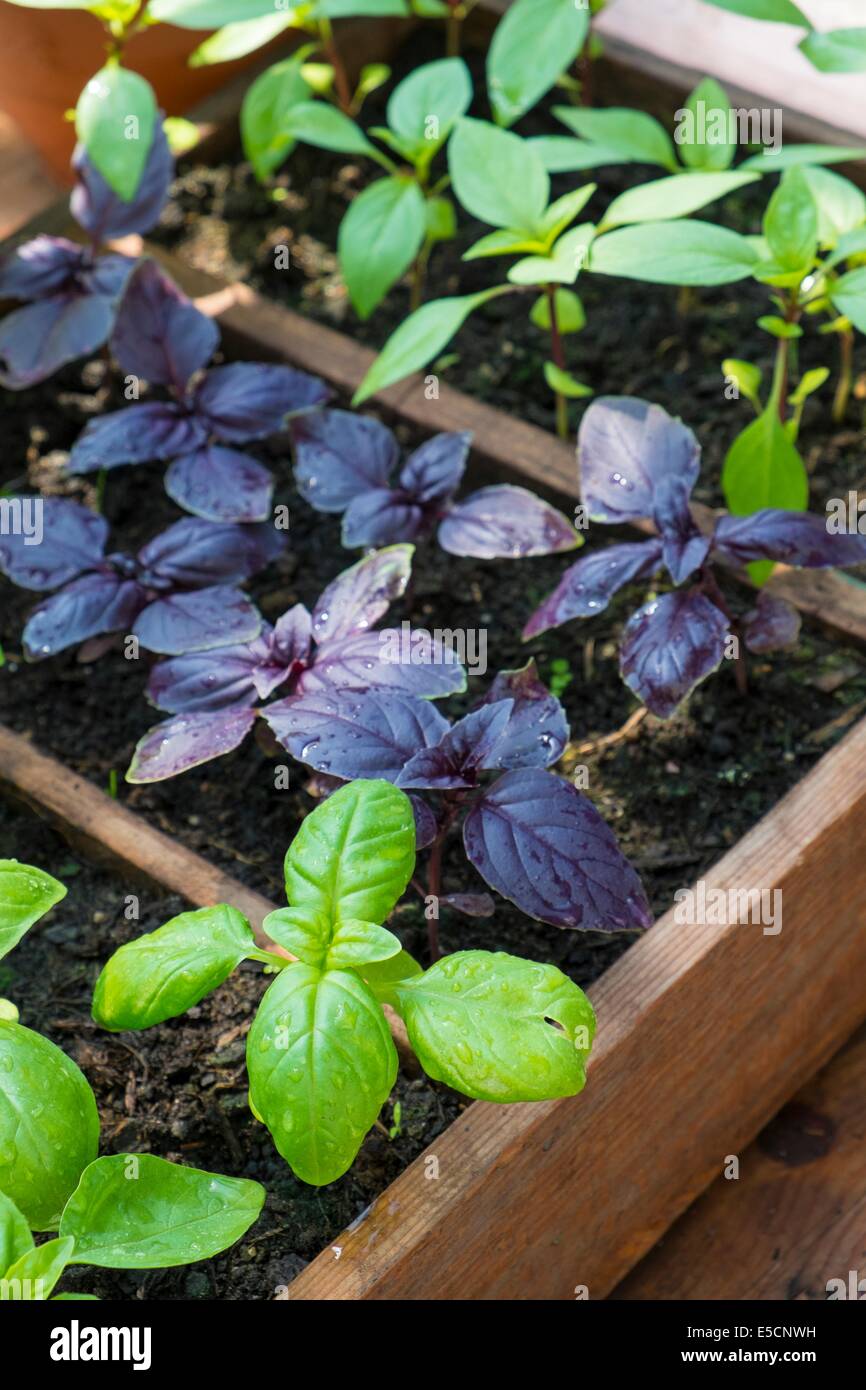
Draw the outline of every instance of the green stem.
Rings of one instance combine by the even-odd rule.
[[[548,300],[550,323],[551,345],[551,354],[554,364],[562,371],[566,370],[565,354],[558,319],[556,300],[556,286],[547,284],[545,291]],[[556,427],[559,438],[567,440],[569,435],[568,407],[566,397],[559,391],[555,391],[556,409]]]
[[[320,38],[322,46],[334,71],[339,108],[346,114],[351,114],[352,108],[352,92],[344,64],[334,39],[332,27],[329,18],[323,18],[319,25]]]
[[[852,388],[853,370],[853,357],[854,337],[853,330],[848,329],[840,334],[840,373],[833,402],[832,413],[832,418],[835,423],[842,423],[846,414]]]
[[[254,948],[247,952],[247,959],[254,960],[281,970],[291,963],[288,959],[272,952],[257,948]]]

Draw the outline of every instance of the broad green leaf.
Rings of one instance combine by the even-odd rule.
[[[150,84],[137,73],[110,62],[88,82],[79,98],[76,110],[76,133],[93,163],[116,194],[124,201],[130,202],[136,193],[152,144],[156,118],[156,99]]]
[[[727,93],[713,78],[704,78],[690,94],[682,113],[678,113],[675,139],[683,163],[693,170],[724,171],[730,167],[736,151],[736,139],[731,139],[731,109]]]
[[[802,11],[790,0],[706,0],[706,3],[742,16],[763,21],[771,21],[811,28],[811,22]]]
[[[596,238],[591,247],[589,269],[594,272],[654,283],[678,285],[709,286],[731,283],[747,277],[758,262],[757,250],[748,239],[730,230],[697,220],[688,219],[680,221],[664,221],[625,227]]]
[[[403,791],[382,780],[360,780],[344,786],[306,816],[285,857],[286,896],[290,906],[318,912],[335,925],[345,920],[361,920],[378,924],[384,922],[404,891],[415,866],[415,826],[411,803]]]
[[[861,227],[866,219],[866,195],[855,185],[847,179],[829,170],[805,166],[800,171],[812,195],[818,213],[818,240],[821,247],[831,249],[836,247],[842,237]]]
[[[454,239],[457,230],[456,213],[453,203],[448,198],[437,196],[427,199],[425,204],[426,238],[430,241],[435,242]]]
[[[260,18],[266,15],[273,16],[276,0],[150,0],[148,14],[151,19],[171,23],[180,27],[196,29],[216,29],[226,25]],[[287,18],[287,12],[283,6],[283,15]]]
[[[189,60],[189,65],[194,68],[236,60],[258,49],[289,27],[289,20],[284,10],[254,18],[228,24],[209,37],[194,51]]]
[[[558,327],[561,334],[580,332],[586,325],[586,315],[580,298],[573,291],[557,287],[555,294],[555,305]],[[530,321],[543,331],[549,331],[551,326],[550,304],[546,295],[542,295],[536,300],[530,313]]]
[[[681,218],[713,202],[740,187],[758,180],[760,175],[738,172],[690,172],[668,176],[637,186],[616,197],[603,215],[602,229],[622,225]]]
[[[540,160],[548,173],[564,173],[623,163],[631,162],[630,157],[626,156],[617,148],[566,136],[554,136],[529,137],[527,143]]]
[[[527,285],[553,283],[558,284],[573,284],[587,263],[589,249],[595,234],[594,224],[582,224],[562,234],[548,257],[533,256],[522,259],[509,269],[508,278],[513,284]]]
[[[298,959],[319,969],[323,968],[332,935],[332,924],[329,916],[309,908],[289,907],[272,911],[265,918],[262,925],[264,933]]]
[[[92,1090],[76,1064],[51,1042],[19,1024],[0,1021],[0,1190],[14,1202],[34,1230],[56,1230],[63,1206],[79,1180],[81,1172],[97,1155],[99,1122]]]
[[[531,238],[517,230],[501,229],[488,234],[478,240],[462,255],[465,261],[488,257],[524,253],[533,253],[544,254],[546,250],[545,242],[539,238]]]
[[[301,73],[304,60],[311,49],[304,47],[287,59],[272,66],[259,76],[248,89],[241,108],[240,124],[244,150],[258,179],[264,182],[282,164],[294,147],[295,139],[284,129],[285,116],[292,106],[309,98],[310,90]]]
[[[866,157],[866,147],[850,147],[809,143],[783,145],[779,150],[767,149],[744,160],[738,167],[739,171],[754,171],[764,175],[770,175],[796,165],[819,165],[860,160]]]
[[[722,486],[729,510],[736,515],[745,515],[769,507],[801,511],[807,508],[809,488],[808,479],[803,462],[780,421],[776,404],[772,401],[758,418],[750,423],[734,441],[725,459],[722,472]]]
[[[847,28],[821,33],[814,31],[801,41],[799,48],[816,69],[828,73],[852,73],[866,71],[866,28]]]
[[[16,860],[0,859],[0,959],[13,948],[29,928],[65,896],[67,891],[64,885],[42,870],[20,863]]]
[[[549,177],[540,160],[527,141],[512,132],[501,130],[490,123],[464,117],[458,122],[448,148],[449,166],[454,192],[458,200],[469,213],[490,225],[537,233],[549,199]]]
[[[760,397],[760,387],[762,379],[762,372],[760,368],[749,362],[737,359],[725,359],[722,364],[722,370],[726,379],[730,379],[736,386],[739,392],[752,402],[760,410],[761,406]]]
[[[327,969],[355,968],[360,969],[369,963],[391,959],[402,951],[400,940],[384,927],[365,921],[346,919],[339,924],[331,940],[326,963]]]
[[[387,106],[387,122],[392,131],[403,141],[420,152],[428,150],[430,158],[447,139],[457,120],[464,115],[472,100],[472,81],[466,64],[459,58],[446,58],[420,66],[399,83],[389,98]]]
[[[420,964],[404,949],[397,954],[381,961],[365,963],[360,969],[360,973],[377,995],[386,995],[392,984],[423,973]]]
[[[860,332],[866,333],[866,265],[853,270],[841,276],[831,290],[831,299],[838,312],[846,316]]]
[[[352,970],[332,970],[324,973],[299,962],[281,971],[265,995],[248,1036],[247,1053],[251,1106],[267,1126],[278,1150],[301,1180],[320,1186],[336,1180],[349,1168],[396,1080],[398,1058],[382,1009],[370,987]]]
[[[233,1245],[258,1218],[267,1194],[259,1183],[190,1168],[144,1153],[104,1156],[89,1165],[63,1211],[59,1235],[73,1237],[75,1245],[69,1264],[88,1264],[110,1268],[150,1269],[172,1267],[210,1258]]]
[[[255,947],[254,935],[242,914],[228,905],[222,904],[181,914],[157,930],[128,942],[112,955],[99,976],[94,992],[92,1013],[96,1023],[112,1031],[147,1028],[184,1013],[221,984]]]
[[[424,197],[416,180],[402,175],[381,179],[368,186],[351,204],[339,228],[338,251],[340,265],[353,306],[362,319],[367,318],[414,261],[423,244],[426,228],[426,213]]]
[[[473,294],[430,301],[405,319],[387,341],[353,397],[352,404],[356,406],[387,387],[419,370],[436,357],[454,336],[472,311],[503,292],[503,286]]]
[[[56,1238],[26,1252],[7,1270],[5,1275],[0,1281],[0,1301],[43,1301],[48,1299],[59,1278],[71,1260],[75,1242],[69,1238]]]
[[[818,215],[815,201],[803,168],[796,167],[786,172],[770,200],[763,221],[763,230],[773,258],[784,269],[793,272],[808,269],[814,260],[818,242]]]
[[[591,183],[578,188],[554,201],[546,210],[540,224],[540,230],[550,244],[573,222],[597,189],[597,184]]]
[[[592,388],[579,381],[569,372],[559,367],[551,361],[545,361],[543,369],[546,383],[553,392],[571,399],[581,399],[589,397],[593,394]]]
[[[536,104],[577,58],[589,30],[590,20],[589,8],[574,4],[572,0],[514,0],[496,27],[487,55],[487,84],[491,105],[497,122],[508,127]]]
[[[584,993],[558,969],[499,952],[465,951],[446,957],[421,975],[392,986],[392,1001],[405,1022],[413,1048],[428,1075],[474,1098],[502,1102],[543,1100],[578,1094],[585,1084],[585,1066],[595,1029],[594,1011]]]
[[[298,102],[283,114],[282,130],[293,139],[335,152],[377,157],[377,152],[358,125],[336,107],[319,100]]]
[[[553,109],[556,117],[583,139],[616,151],[620,159],[661,165],[675,173],[679,167],[671,138],[659,122],[645,113],[625,108],[588,109],[558,106]]]
[[[9,1267],[34,1248],[34,1244],[29,1225],[21,1212],[9,1197],[0,1191],[0,1278],[4,1275]]]

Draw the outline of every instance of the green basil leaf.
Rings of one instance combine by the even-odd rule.
[[[11,1199],[0,1191],[0,1279],[12,1265],[35,1248],[28,1222]]]
[[[334,926],[349,919],[380,923],[386,919],[403,892],[413,872],[415,857],[415,823],[411,804],[405,793],[384,780],[357,780],[341,788],[306,816],[285,857],[286,896],[290,906],[319,913]]]
[[[6,1272],[0,1283],[0,1301],[46,1301],[71,1258],[75,1242],[68,1238],[55,1238],[25,1253]]]
[[[828,270],[848,259],[866,253],[866,225],[844,234],[840,238],[833,252],[824,263],[823,269]]]
[[[456,237],[457,226],[455,209],[453,204],[447,197],[436,196],[427,199],[425,205],[425,214],[426,238],[432,242],[452,240]]]
[[[476,259],[501,255],[510,255],[522,253],[544,254],[546,249],[545,241],[537,238],[527,238],[526,234],[519,231],[503,229],[488,234],[478,240],[465,252],[462,259],[467,261]]]
[[[654,118],[642,112],[624,108],[589,109],[559,106],[553,108],[554,116],[583,139],[614,152],[619,159],[626,162],[635,161],[661,165],[676,173],[679,167],[672,141],[662,125]]]
[[[376,157],[377,152],[358,125],[336,107],[320,101],[300,101],[283,114],[282,129],[295,140],[335,152]]]
[[[243,914],[228,905],[222,904],[181,914],[157,930],[127,943],[112,955],[97,980],[93,1000],[93,1018],[100,1026],[116,1031],[147,1028],[184,1013],[222,983],[255,946],[254,936]]]
[[[770,175],[796,165],[820,165],[861,160],[866,156],[866,147],[852,147],[811,143],[791,144],[782,145],[778,150],[766,149],[745,159],[738,167],[739,171],[754,171],[764,175]]]
[[[194,51],[189,60],[189,66],[194,68],[232,61],[245,56],[261,47],[289,27],[290,16],[284,11],[227,24],[209,37]]]
[[[472,97],[472,81],[466,64],[459,58],[445,58],[419,67],[399,83],[387,102],[387,124],[402,142],[421,151],[428,147],[431,156],[447,139],[456,122],[468,110]]]
[[[736,386],[739,392],[752,402],[760,411],[760,387],[762,379],[762,370],[754,364],[740,359],[725,359],[722,364],[722,370],[725,377],[730,379]]]
[[[585,1082],[585,1066],[595,1029],[594,1011],[584,993],[558,969],[499,952],[461,951],[442,960],[421,975],[392,986],[393,1003],[405,1022],[412,1046],[427,1074],[474,1098],[503,1102],[543,1100],[578,1094]]]
[[[546,383],[551,390],[570,399],[582,399],[593,395],[593,389],[577,380],[571,373],[559,367],[551,361],[546,361],[543,368]]]
[[[742,16],[764,21],[772,21],[811,28],[811,22],[801,10],[790,0],[707,0],[707,2],[720,8]]]
[[[138,74],[110,62],[88,82],[79,98],[76,110],[76,133],[93,163],[119,198],[129,203],[134,198],[152,145],[156,119],[156,99],[150,84]]]
[[[736,515],[745,515],[769,507],[803,511],[808,505],[809,483],[803,461],[780,422],[777,405],[771,402],[758,418],[750,423],[734,441],[725,459],[722,472],[722,486],[729,510]]]
[[[731,283],[751,274],[758,261],[758,252],[749,239],[725,228],[693,219],[679,221],[663,221],[626,227],[598,236],[592,245],[588,269],[593,272],[653,283],[699,286],[710,286]]]
[[[541,231],[549,243],[556,240],[582,210],[597,188],[597,184],[591,183],[578,188],[554,201],[546,210],[541,222]]]
[[[571,65],[579,54],[589,30],[590,20],[589,8],[576,5],[569,0],[514,0],[496,27],[487,55],[487,83],[491,104],[496,120],[502,125],[511,125],[537,103]]]
[[[798,47],[815,68],[826,73],[852,73],[866,71],[866,28],[847,28],[821,33],[812,30]]]
[[[802,175],[811,193],[818,214],[818,241],[822,247],[831,249],[836,247],[842,237],[862,227],[866,217],[866,195],[855,185],[847,179],[827,169],[806,167],[802,167]]]
[[[573,284],[587,263],[589,248],[595,235],[595,226],[591,224],[583,224],[562,234],[548,257],[533,256],[522,259],[508,270],[509,282],[522,285],[545,284]]]
[[[338,926],[333,936],[327,957],[326,967],[329,971],[344,968],[360,968],[369,963],[386,960],[398,956],[402,948],[399,939],[384,927],[366,921],[345,919]]]
[[[586,317],[582,302],[574,292],[566,289],[558,288],[555,292],[556,315],[559,332],[565,334],[579,332],[585,327]],[[530,321],[542,331],[549,332],[551,325],[550,305],[547,296],[543,295],[536,300],[530,313]]]
[[[332,925],[329,917],[320,912],[305,908],[288,907],[270,912],[261,925],[268,936],[298,959],[317,968],[323,968],[332,934]]]
[[[407,0],[318,0],[316,7],[316,16],[324,15],[331,19],[357,17],[407,17],[411,12]]]
[[[335,1181],[348,1170],[397,1079],[397,1055],[382,1009],[368,985],[353,971],[334,970],[324,973],[299,962],[284,969],[267,990],[248,1036],[247,1053],[251,1107],[267,1126],[277,1148],[299,1178],[316,1186]]]
[[[76,1064],[48,1040],[17,1023],[0,1022],[0,1188],[16,1205],[34,1230],[56,1230],[62,1209],[86,1165],[97,1155],[100,1122],[91,1088]]]
[[[356,406],[394,383],[419,370],[436,357],[453,337],[473,310],[504,291],[501,286],[474,294],[447,298],[429,302],[408,316],[393,333],[368,371],[351,401]]]
[[[150,19],[174,24],[179,27],[195,29],[216,29],[228,24],[251,20],[273,14],[275,6],[274,0],[150,0],[147,13]]]
[[[256,1222],[267,1194],[259,1183],[177,1165],[149,1154],[122,1154],[102,1157],[89,1165],[63,1211],[59,1234],[74,1238],[75,1248],[69,1263],[133,1269],[167,1268],[207,1259],[230,1247]]]
[[[737,172],[731,173],[692,172],[668,176],[632,188],[615,198],[606,211],[602,223],[603,230],[617,226],[684,217],[745,185],[759,180],[760,175]]]
[[[834,306],[839,313],[847,317],[860,332],[866,333],[866,266],[862,266],[841,276],[831,289],[831,298]]]
[[[736,138],[731,139],[731,109],[727,93],[713,78],[704,78],[689,96],[682,112],[678,112],[675,139],[684,165],[696,170],[717,171],[727,170],[733,161],[737,146]]]
[[[365,963],[360,969],[360,973],[377,995],[384,997],[389,994],[390,986],[394,983],[422,973],[422,966],[406,951],[401,949],[400,953],[384,960]]]
[[[92,1294],[84,1293],[65,1292],[51,1296],[51,1301],[100,1301],[98,1297]]]
[[[424,241],[426,222],[425,200],[416,181],[403,175],[379,180],[368,186],[351,204],[340,226],[338,237],[338,253],[342,271],[352,303],[361,318],[366,319],[414,261]]]
[[[66,895],[66,887],[44,871],[12,860],[0,859],[0,959],[13,948],[29,928]]]
[[[467,211],[484,222],[499,227],[537,233],[549,199],[549,177],[540,159],[528,142],[512,132],[502,130],[487,122],[465,117],[458,122],[448,148],[449,167],[455,196]]]
[[[527,142],[549,173],[573,172],[631,161],[616,148],[565,136],[548,136],[530,137]]]
[[[788,398],[789,403],[796,406],[801,404],[811,395],[820,389],[828,379],[830,375],[829,368],[821,367],[808,370],[803,375],[794,391]]]
[[[241,108],[240,123],[244,151],[259,181],[267,180],[290,154],[296,142],[285,128],[285,117],[291,107],[309,98],[310,88],[300,72],[304,62],[311,49],[306,45],[289,58],[270,67],[253,82],[247,91]]]
[[[818,211],[803,168],[795,167],[786,172],[770,200],[763,221],[763,230],[773,258],[784,269],[793,272],[808,269],[814,261],[818,243]]]

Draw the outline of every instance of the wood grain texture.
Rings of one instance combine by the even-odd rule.
[[[600,1024],[585,1092],[575,1099],[536,1105],[498,1106],[476,1103],[392,1184],[361,1222],[335,1242],[343,1253],[324,1252],[289,1288],[291,1299],[571,1299],[576,1285],[586,1285],[592,1298],[604,1297],[719,1171],[726,1154],[739,1152],[814,1070],[825,1062],[866,1015],[866,723],[862,723],[705,877],[709,888],[778,888],[784,895],[783,931],[770,937],[756,925],[680,926],[669,912],[591,991]]]
[[[720,1176],[611,1296],[616,1299],[641,1300],[729,1299],[734,1300],[827,1299],[829,1280],[842,1278],[847,1283],[850,1269],[866,1280],[866,1027],[861,1027],[839,1054],[785,1106],[740,1157],[739,1177],[735,1180]]]

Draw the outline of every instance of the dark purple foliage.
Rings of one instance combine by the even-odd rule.
[[[342,776],[341,746],[351,743],[355,760],[372,769],[385,762],[397,772],[420,743],[424,728],[437,740],[448,724],[427,699],[465,689],[465,671],[452,651],[435,641],[424,647],[422,663],[391,661],[389,632],[373,630],[392,601],[403,593],[411,572],[412,546],[399,545],[371,554],[337,577],[323,592],[311,615],[301,603],[288,610],[273,627],[265,623],[255,640],[179,657],[154,666],[147,691],[152,703],[175,717],[150,730],[139,743],[127,780],[142,783],[166,779],[238,745],[256,717],[255,706],[280,688],[286,695],[261,711],[275,733],[297,756],[314,743],[319,746],[318,771],[332,772],[325,750],[335,746],[334,774]],[[369,729],[355,720],[358,692],[391,692],[398,724],[389,725],[387,714],[377,721],[373,695],[367,713],[375,722]],[[398,721],[402,701],[407,701],[411,716],[405,730]]]
[[[240,642],[255,639],[262,621],[247,597],[235,587],[274,559],[284,544],[275,530],[267,526],[214,525],[191,517],[177,522],[144,546],[134,558],[116,553],[105,554],[109,531],[105,519],[67,499],[41,498],[41,535],[36,542],[22,534],[0,535],[0,571],[20,587],[43,592],[56,590],[31,613],[23,633],[24,650],[29,659],[45,658],[93,637],[120,631],[136,636],[143,647],[158,653],[173,654],[201,651],[229,640]]]
[[[238,363],[203,370],[219,344],[219,331],[151,260],[139,264],[126,293],[111,340],[112,351],[126,375],[168,387],[174,399],[136,404],[90,421],[72,450],[68,468],[74,475],[156,460],[173,460],[164,479],[167,492],[178,504],[198,517],[213,521],[255,522],[270,516],[273,487],[272,474],[257,461],[229,446],[266,437],[284,428],[289,418],[317,408],[328,398],[329,390],[318,378],[282,365]]]
[[[438,543],[449,553],[480,558],[518,558],[573,549],[581,542],[573,527],[561,513],[526,489],[505,485],[485,488],[456,503],[455,496],[464,472],[471,436],[467,433],[442,433],[430,439],[409,455],[399,472],[400,450],[394,434],[378,420],[339,410],[329,410],[296,422],[293,428],[296,454],[295,477],[300,494],[318,511],[343,513],[342,542],[347,548],[368,547],[427,538],[438,527]]]
[[[584,416],[578,440],[582,499],[590,518],[606,523],[651,519],[659,535],[646,541],[612,545],[581,558],[567,570],[556,589],[531,616],[524,629],[525,640],[575,618],[599,613],[625,584],[654,577],[664,567],[675,586],[696,575],[693,588],[664,593],[643,605],[627,623],[621,644],[620,669],[624,680],[654,714],[667,718],[694,687],[719,665],[728,651],[726,638],[739,633],[750,650],[768,652],[795,642],[800,622],[791,606],[762,592],[755,608],[737,625],[728,614],[712,567],[718,564],[739,567],[760,559],[811,568],[866,564],[866,536],[830,533],[824,516],[769,508],[747,516],[720,516],[711,535],[702,533],[691,513],[690,496],[699,471],[699,445],[687,427],[658,407],[636,399],[610,397],[593,402]]]

